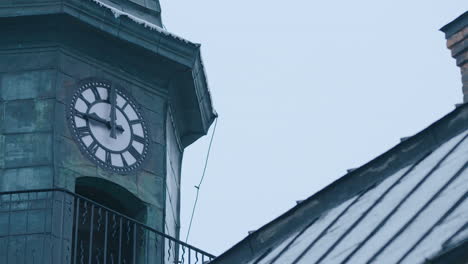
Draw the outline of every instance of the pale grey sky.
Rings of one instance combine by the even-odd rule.
[[[466,0],[322,1],[309,0],[285,1],[270,0],[238,1],[201,0],[195,1],[161,0],[164,23],[168,30],[202,45],[202,50],[214,103],[220,117],[208,166],[190,236],[189,243],[218,255],[245,237],[248,231],[259,228],[295,205],[295,201],[305,199],[346,173],[346,169],[361,166],[398,143],[399,139],[416,133],[454,109],[454,104],[462,102],[460,72],[446,47],[444,34],[437,30],[467,10],[468,4]],[[185,238],[196,189],[203,168],[209,137],[205,137],[186,149],[182,177],[182,225],[181,238]]]

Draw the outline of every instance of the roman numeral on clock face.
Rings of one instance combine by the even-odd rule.
[[[127,161],[126,161],[124,156],[122,154],[120,155],[123,162],[124,167],[128,167],[128,165]]]
[[[88,126],[83,126],[85,127],[80,127],[76,128],[77,133],[80,138],[87,136],[88,136],[92,133],[91,132]]]
[[[133,135],[133,140],[134,140],[142,144],[145,144],[145,139],[142,137],[137,135]]]
[[[95,97],[96,100],[101,100],[101,97],[96,87],[94,86],[90,88]]]
[[[99,147],[97,143],[94,141],[88,146],[88,150],[93,154],[95,154],[97,151]]]
[[[141,154],[132,146],[130,146],[128,150],[129,153],[137,160],[139,159]]]
[[[90,102],[82,95],[84,94],[80,94],[79,97],[87,106],[88,108],[90,106]]]
[[[126,110],[125,109],[129,104],[127,100],[125,103],[121,108],[122,110]]]
[[[131,125],[133,125],[141,123],[142,120],[138,119],[134,119],[136,120],[130,120],[129,123]]]
[[[111,159],[111,153],[107,151],[106,152],[105,157],[106,163],[111,164],[112,164]]]

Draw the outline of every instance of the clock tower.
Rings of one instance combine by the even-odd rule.
[[[12,264],[21,263],[59,264],[78,263],[168,263],[210,260],[213,256],[179,241],[181,165],[184,149],[207,132],[217,115],[213,107],[200,52],[200,45],[186,40],[163,29],[159,0],[9,0],[0,4],[0,263]]]

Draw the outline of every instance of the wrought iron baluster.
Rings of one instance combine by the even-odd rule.
[[[97,225],[97,230],[99,233],[102,223],[101,225],[102,219],[102,210],[99,206],[98,210]]]
[[[91,209],[90,230],[89,241],[89,250],[88,263],[91,264],[92,262],[93,243],[94,222],[94,211],[95,207],[94,204],[92,204]]]
[[[83,212],[81,216],[82,220],[81,219],[81,224],[82,226],[86,226],[88,211],[88,201],[85,200],[83,203]],[[81,263],[79,264],[84,264],[84,257],[85,259],[84,251],[84,247],[83,243],[85,238],[82,238],[80,241],[80,251],[81,255],[80,257]]]
[[[142,227],[138,225],[137,226],[137,230],[138,242],[141,243],[142,246],[145,245],[146,241],[146,232],[145,232],[146,230]]]
[[[113,229],[112,234],[112,238],[115,239],[117,232],[117,223],[116,216],[114,213],[112,217],[113,221],[112,227]]]
[[[95,263],[98,264],[100,264],[100,258],[102,250],[98,248],[97,247],[97,252],[95,257],[96,261]]]
[[[137,230],[137,226],[135,222],[133,226],[134,231],[133,238],[133,263],[136,264],[136,256],[137,254],[136,250],[136,246],[137,238],[136,240],[137,236],[136,237]]]
[[[118,263],[120,264],[121,262],[121,255],[122,239],[122,217],[120,217],[119,224],[119,236],[118,253]]]
[[[188,255],[188,263],[191,264],[191,248],[189,248]]]
[[[84,210],[82,216],[82,224],[84,225],[86,222],[86,217],[88,213],[88,204],[87,206],[88,202],[86,200],[84,203]]]
[[[117,238],[117,221],[116,216],[114,213],[112,216],[112,240],[115,244],[115,242]],[[114,253],[116,253],[118,257],[118,252],[111,252],[111,259],[113,264],[114,262]],[[119,247],[120,245],[120,239],[119,241]]]
[[[84,251],[83,240],[81,240],[80,243],[80,264],[84,264]]]
[[[101,248],[102,244],[97,242],[100,242],[102,221],[102,208],[98,206],[95,206],[92,211],[93,212],[93,216],[91,220],[92,225],[94,226],[94,218],[96,218],[96,228],[92,228],[96,230],[94,231],[93,232],[93,236],[90,238],[96,242],[93,242],[95,245],[93,249],[94,252],[96,252],[95,261],[96,259],[96,264],[100,264],[101,257],[103,249]],[[97,211],[97,217],[94,217],[94,211]],[[95,236],[94,234],[95,231]]]
[[[105,214],[105,223],[104,246],[104,258],[103,263],[106,264],[107,264],[107,244],[108,228],[108,211],[106,211]]]
[[[67,219],[71,219],[73,225],[73,214],[72,210],[74,197],[72,195],[72,198],[66,203],[67,207],[66,209],[67,215]],[[71,263],[71,250],[72,242],[68,242],[70,243],[67,243],[65,260],[67,264],[68,263]],[[72,224],[70,231],[74,230],[73,229],[73,226]],[[38,199],[38,193],[36,193],[36,199]],[[69,230],[67,227],[67,231]],[[65,192],[64,195],[66,194]]]
[[[171,253],[172,245],[171,244],[171,240],[168,240],[168,245],[169,243],[168,250],[168,261],[170,261]]]
[[[75,221],[75,229],[74,246],[74,264],[78,263],[77,262],[77,253],[78,235],[79,218],[80,212],[80,199],[78,198],[76,198],[76,202]]]
[[[184,258],[185,252],[185,246],[181,245],[180,245],[182,249],[181,262],[183,264],[184,264],[185,260]]]
[[[128,245],[130,242],[130,236],[131,228],[131,224],[129,220],[127,220],[126,223],[126,232],[127,230],[126,234],[127,238],[126,244]]]

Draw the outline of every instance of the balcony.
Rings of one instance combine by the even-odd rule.
[[[62,189],[45,189],[39,190],[8,192],[0,192],[0,263],[5,264],[125,264],[201,264],[210,262],[214,256],[201,250],[176,239],[81,196]]]

